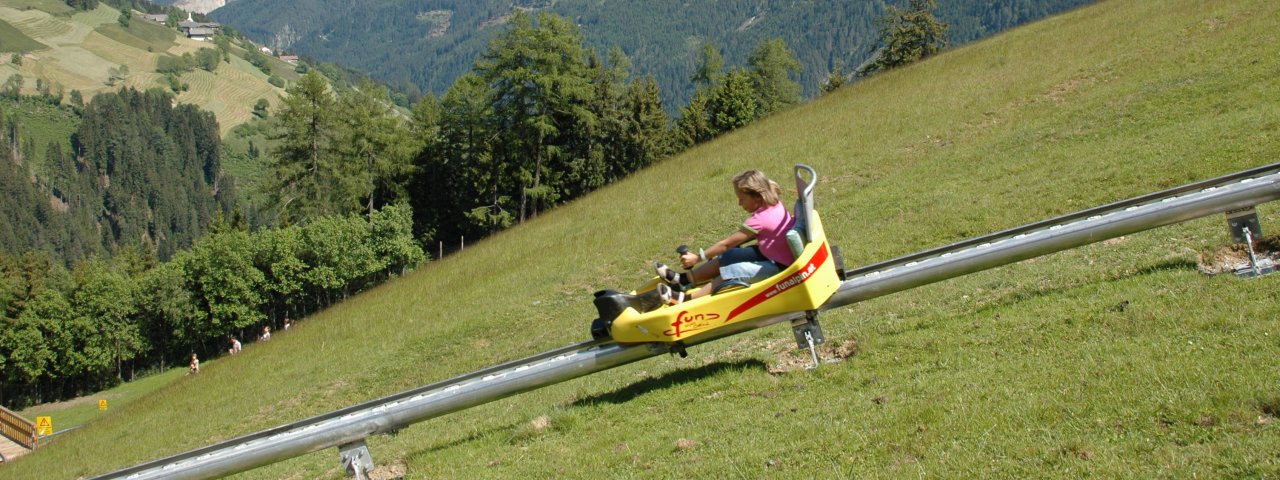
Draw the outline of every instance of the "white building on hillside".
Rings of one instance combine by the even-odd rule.
[[[218,28],[220,28],[220,24],[212,22],[199,22],[193,21],[190,12],[187,19],[179,23],[177,28],[189,38],[201,41],[209,41],[216,33]]]

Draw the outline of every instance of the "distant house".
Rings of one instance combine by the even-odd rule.
[[[211,41],[216,33],[216,28],[204,27],[192,27],[185,30],[185,32],[188,38],[200,41]]]
[[[169,17],[165,14],[138,14],[137,16],[149,21],[162,24],[166,22]]]
[[[265,46],[261,46],[259,49],[261,52],[267,55],[273,55],[272,51],[269,47]]]
[[[288,63],[296,65],[298,63],[299,59],[297,55],[279,55],[279,59]]]
[[[193,21],[189,12],[187,20],[178,23],[178,30],[183,33],[189,38],[201,41],[210,41],[220,27],[220,24],[212,22],[199,22]]]

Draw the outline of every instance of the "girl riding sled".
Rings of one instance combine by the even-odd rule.
[[[680,274],[664,264],[655,262],[656,271],[669,285],[659,285],[659,292],[667,303],[678,303],[684,300],[686,287],[710,280],[702,288],[688,293],[688,298],[697,298],[711,293],[723,283],[737,280],[749,283],[767,278],[779,272],[795,261],[795,256],[788,245],[786,234],[794,226],[794,219],[780,201],[781,188],[761,171],[753,169],[741,173],[732,179],[739,206],[751,214],[736,231],[720,241],[696,253],[691,252],[683,253],[680,258],[681,266],[692,271]],[[756,245],[745,247],[739,246],[753,239],[758,241]]]

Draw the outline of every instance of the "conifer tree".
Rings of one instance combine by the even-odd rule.
[[[521,185],[512,173],[513,165],[495,159],[496,122],[492,109],[488,84],[479,75],[469,74],[459,78],[440,100],[438,136],[419,156],[416,162],[418,173],[414,182],[412,199],[419,232],[435,232],[435,237],[456,244],[458,237],[492,233],[508,226],[514,221],[516,205],[512,203],[511,191]],[[429,106],[422,106],[422,115],[429,116]]]
[[[577,128],[593,124],[597,120],[585,105],[591,94],[584,61],[586,57],[577,28],[563,18],[547,13],[538,14],[536,28],[528,14],[518,13],[511,22],[512,28],[492,42],[489,50],[476,65],[476,72],[491,86],[493,111],[501,124],[499,129],[504,155],[519,165],[518,175],[524,184],[520,192],[519,220],[535,217],[542,207],[553,205],[562,193],[556,177],[563,172],[549,167],[568,161],[564,136],[572,134]]]
[[[632,173],[653,164],[662,158],[672,153],[674,149],[671,137],[670,120],[663,108],[657,82],[651,75],[642,79],[636,79],[629,86],[623,108],[627,116],[626,129],[619,141],[629,161],[628,173]]]
[[[759,108],[755,115],[760,117],[798,103],[800,99],[801,85],[790,78],[790,74],[797,74],[802,70],[802,65],[782,39],[771,39],[758,45],[748,60],[753,85],[758,96]]]
[[[622,102],[630,61],[620,49],[611,49],[609,64],[605,65],[593,51],[588,58],[588,69],[592,72],[594,92],[589,107],[598,120],[591,134],[592,140],[588,149],[589,163],[599,167],[600,183],[624,177],[630,168],[629,162],[621,148],[620,140],[626,128]]]
[[[712,42],[705,42],[700,53],[698,66],[689,80],[695,84],[695,90],[688,104],[679,110],[680,116],[676,126],[677,134],[677,144],[685,148],[708,140],[721,132],[713,126],[711,104],[722,88],[725,76],[723,59],[717,47]]]
[[[336,198],[338,172],[333,154],[337,121],[335,114],[336,101],[323,77],[314,71],[308,73],[289,89],[277,116],[276,130],[271,138],[281,142],[272,150],[268,178],[271,192],[270,205],[276,208],[279,220],[288,223],[297,223],[340,211]]]
[[[758,117],[758,105],[757,98],[750,73],[745,70],[735,68],[726,75],[724,82],[709,103],[709,116],[711,128],[718,132],[727,132],[749,124]]]
[[[933,55],[948,45],[947,36],[949,25],[938,21],[931,12],[938,7],[935,0],[911,0],[909,7],[905,10],[889,7],[885,16],[878,20],[880,31],[880,48],[874,59],[857,73],[861,76],[867,76],[874,73],[910,64]]]
[[[404,184],[412,168],[411,161],[413,144],[410,140],[408,126],[400,115],[391,109],[393,105],[385,88],[365,79],[357,88],[344,92],[341,97],[342,116],[337,158],[340,163],[338,170],[345,199],[344,204],[361,200],[368,215],[372,215],[376,207],[403,196]]]
[[[724,75],[724,61],[717,47],[711,42],[706,42],[703,45],[700,55],[697,69],[690,79],[695,85],[703,87],[713,87],[719,85],[723,79]]]

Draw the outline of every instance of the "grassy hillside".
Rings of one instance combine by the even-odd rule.
[[[669,258],[676,244],[704,245],[720,238],[742,219],[728,182],[733,173],[756,166],[782,179],[795,162],[810,163],[822,174],[817,200],[831,238],[844,249],[847,265],[860,265],[1183,183],[1277,161],[1280,135],[1280,6],[1264,0],[1221,1],[1106,2],[1042,21],[850,87],[726,136],[308,319],[292,329],[122,408],[3,468],[6,478],[73,478],[147,461],[353,404],[587,338],[593,289],[634,285],[650,275],[648,261]],[[653,359],[433,420],[369,441],[374,460],[387,471],[415,478],[570,478],[1133,477],[1270,477],[1280,475],[1280,398],[1274,361],[1280,354],[1275,291],[1280,275],[1249,280],[1199,274],[1196,263],[1230,241],[1221,217],[1174,225],[865,302],[824,315],[828,357],[843,357],[814,371],[790,368],[799,355],[785,326],[691,349],[690,356]],[[246,473],[239,478],[339,478],[337,452],[327,450]],[[1262,205],[1264,230],[1280,225],[1275,205]]]
[[[24,52],[21,66],[8,63],[8,53],[0,67],[0,79],[16,73],[23,75],[28,95],[36,92],[36,78],[64,87],[65,91],[80,90],[87,101],[96,93],[116,90],[123,86],[145,89],[169,87],[164,76],[155,72],[157,59],[164,54],[179,56],[206,48],[213,48],[212,44],[190,40],[173,30],[140,18],[132,20],[127,28],[116,22],[120,12],[103,3],[95,11],[73,12],[62,1],[0,0],[0,52]],[[216,71],[195,70],[181,75],[180,79],[191,87],[177,96],[179,102],[194,104],[216,115],[224,136],[234,127],[251,119],[253,104],[262,97],[276,103],[284,91],[267,83],[268,76],[235,55],[230,63],[221,63]],[[273,60],[280,76],[288,81],[298,76],[283,62]],[[110,70],[127,67],[129,74],[115,85],[109,85]]]

